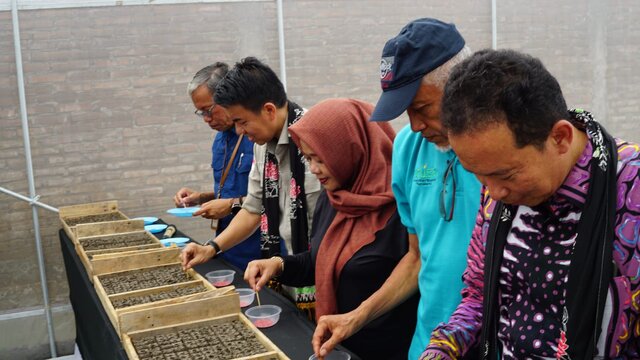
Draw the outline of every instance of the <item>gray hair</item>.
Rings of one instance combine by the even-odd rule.
[[[205,67],[198,71],[188,85],[187,89],[189,96],[192,96],[193,92],[199,87],[204,84],[206,85],[213,97],[214,92],[218,83],[226,74],[229,68],[227,64],[222,62],[217,62],[213,64]]]
[[[471,56],[472,52],[470,48],[465,45],[458,53],[446,62],[430,72],[423,77],[423,82],[437,87],[443,90],[446,83],[453,67],[460,63]]]

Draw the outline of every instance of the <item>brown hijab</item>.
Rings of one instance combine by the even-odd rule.
[[[330,202],[337,212],[322,241],[317,254],[315,271],[316,295],[316,318],[326,314],[336,314],[337,306],[335,293],[340,274],[344,266],[358,250],[374,241],[376,232],[383,229],[395,211],[396,206],[391,187],[391,164],[392,144],[396,133],[387,122],[370,122],[369,118],[374,108],[373,104],[351,99],[328,99],[314,106],[295,124],[288,128],[292,138],[299,147],[301,139],[312,149],[342,186],[339,190],[327,193]]]

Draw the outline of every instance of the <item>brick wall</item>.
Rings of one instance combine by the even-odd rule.
[[[172,206],[170,198],[181,185],[208,190],[211,182],[209,149],[213,133],[194,116],[185,88],[194,72],[215,60],[231,62],[250,54],[264,60],[279,72],[275,1],[197,4],[128,6],[20,11],[20,19],[26,91],[36,189],[42,201],[55,207],[117,198],[123,212],[131,216],[162,216],[201,241],[209,235],[206,220],[169,218],[163,212]],[[635,20],[640,10],[640,4],[631,0],[608,2],[590,0],[562,2],[543,0],[533,5],[523,0],[498,2],[498,45],[538,55],[558,78],[570,104],[596,110],[612,133],[640,142],[640,130],[633,120],[639,104],[635,89],[640,79],[637,72],[640,26]],[[473,50],[491,46],[491,2],[466,0],[455,2],[362,0],[339,1],[319,0],[286,0],[284,6],[288,90],[291,98],[307,108],[327,97],[353,97],[375,102],[379,94],[378,72],[379,56],[384,42],[412,18],[430,16],[456,23]],[[0,198],[0,228],[4,234],[0,259],[0,314],[42,305],[29,206],[2,194]],[[16,81],[10,11],[0,13],[0,185],[24,194],[28,193]],[[56,215],[40,210],[41,224],[52,304],[66,304],[68,290],[57,237],[58,224]],[[406,116],[392,124],[398,129],[407,122]]]
[[[332,1],[298,0],[285,2],[285,25],[288,91],[291,97],[308,106],[328,97],[355,97],[375,103],[380,95],[379,71],[380,55],[386,41],[397,34],[406,23],[418,17],[433,17],[454,23],[464,35],[469,46],[473,49],[491,47],[491,10],[489,1],[461,1],[454,7],[448,2],[401,0],[395,1],[371,0]],[[409,121],[404,114],[401,119],[391,123],[398,130]]]
[[[117,198],[123,212],[130,216],[165,216],[164,211],[173,206],[171,198],[181,185],[207,190],[211,187],[210,148],[213,132],[195,116],[186,92],[187,83],[198,69],[216,60],[232,60],[251,54],[277,64],[276,7],[271,1],[238,3],[111,7],[20,11],[20,19],[27,103],[36,187],[42,201],[55,207]],[[42,305],[30,209],[28,205],[3,195],[0,199],[0,226],[3,230],[3,250],[0,254],[0,313],[18,311]],[[24,195],[28,193],[16,81],[10,13],[0,12],[0,185]],[[59,223],[55,214],[39,210],[51,300],[53,304],[68,303],[68,290],[57,234]],[[189,219],[175,222],[179,227],[200,239],[209,236],[208,223]],[[14,345],[0,341],[0,356],[10,354]],[[40,354],[29,354],[28,358],[37,358]]]
[[[640,12],[640,3],[632,1],[605,2],[596,0],[559,2],[547,0],[532,2],[518,0],[499,5],[498,40],[499,47],[513,48],[530,53],[541,58],[560,83],[569,106],[580,107],[593,111],[595,115],[613,134],[635,142],[640,141],[640,129],[633,120],[640,104],[636,95],[640,77],[637,70],[640,49],[640,25],[634,20]]]

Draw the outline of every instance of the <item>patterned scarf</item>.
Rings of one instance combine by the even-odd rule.
[[[561,329],[557,354],[557,359],[592,359],[597,353],[596,345],[601,332],[603,312],[613,269],[612,260],[612,250],[616,205],[616,175],[617,153],[614,140],[599,123],[592,119],[591,114],[582,110],[570,110],[571,118],[574,125],[585,130],[594,149],[591,161],[591,182],[577,230],[577,235],[569,269],[569,276]],[[492,216],[486,245],[482,339],[480,343],[484,346],[484,359],[496,359],[499,349],[497,336],[499,299],[498,291],[500,270],[505,245],[517,207],[497,202]]]
[[[263,179],[263,188],[261,222],[261,245],[262,257],[267,258],[281,254],[281,239],[279,231],[280,216],[279,201],[279,170],[276,155],[272,152],[266,151],[264,160]],[[289,154],[291,167],[290,202],[289,216],[291,223],[291,240],[293,252],[295,254],[308,250],[309,246],[306,201],[304,185],[305,173],[305,164],[304,159],[293,141],[289,140]],[[296,104],[288,101],[288,111],[287,128],[295,123],[302,117],[304,110]]]
[[[267,150],[265,154],[263,174],[263,188],[261,220],[261,250],[262,258],[269,258],[276,255],[281,255],[281,237],[279,231],[280,216],[279,199],[280,194],[279,187],[279,173],[278,162],[275,154]],[[291,241],[293,253],[296,254],[309,250],[309,236],[308,229],[306,195],[304,187],[305,179],[305,159],[289,135],[289,152],[291,176],[289,195],[290,199],[290,206],[288,215],[291,223]],[[310,319],[314,319],[315,297],[315,287],[309,287],[295,288],[295,300],[297,307],[306,312]],[[293,125],[302,117],[304,110],[295,103],[288,101],[288,110],[287,127]],[[271,280],[268,286],[282,293],[282,286],[276,281]]]

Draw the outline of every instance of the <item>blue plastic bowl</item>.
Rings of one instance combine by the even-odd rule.
[[[145,230],[148,231],[153,234],[158,233],[164,231],[167,227],[169,225],[165,224],[153,224],[151,225],[147,225],[145,226]]]
[[[184,247],[190,240],[189,238],[185,237],[176,237],[174,238],[161,239],[160,241],[164,247],[169,247],[175,243],[177,247]]]
[[[175,208],[167,210],[167,214],[168,213],[174,216],[181,217],[192,217],[193,213],[200,209],[199,207],[187,207],[185,208]]]

